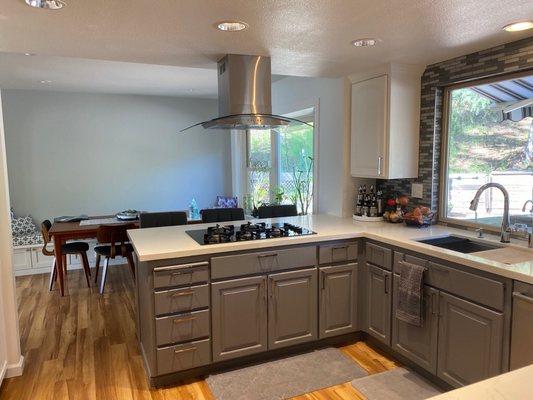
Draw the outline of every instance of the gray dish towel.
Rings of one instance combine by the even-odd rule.
[[[399,282],[398,303],[395,315],[398,319],[415,326],[422,326],[423,318],[423,274],[426,269],[425,267],[403,261],[399,262],[400,277]]]

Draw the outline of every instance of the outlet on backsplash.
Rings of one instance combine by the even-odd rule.
[[[411,196],[414,198],[423,198],[423,184],[421,183],[412,183],[411,190]]]

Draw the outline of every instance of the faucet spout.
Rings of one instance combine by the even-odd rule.
[[[529,212],[532,214],[533,214],[533,200],[527,200],[524,204],[522,208],[522,212],[525,212],[526,210],[526,208],[529,203],[531,203],[531,208]]]
[[[511,231],[510,227],[509,202],[509,194],[505,187],[498,183],[490,182],[481,186],[476,193],[470,204],[469,210],[476,211],[478,207],[481,195],[486,189],[491,188],[496,188],[503,192],[504,200],[504,213],[502,218],[501,231],[501,236],[500,241],[503,243],[510,243],[510,235]]]

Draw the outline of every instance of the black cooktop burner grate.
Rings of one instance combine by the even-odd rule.
[[[241,225],[237,228],[233,225],[217,225],[203,229],[186,231],[195,241],[202,245],[209,244],[215,244],[244,241],[270,239],[272,238],[302,236],[315,234],[316,233],[306,228],[288,223],[273,223],[269,225],[264,222],[255,223],[250,222]]]

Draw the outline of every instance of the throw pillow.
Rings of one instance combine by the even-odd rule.
[[[235,197],[217,196],[215,207],[218,208],[237,208],[238,206],[238,199],[239,198]]]
[[[11,221],[12,233],[13,236],[33,234],[37,229],[30,215],[25,217],[19,217],[15,218]]]

